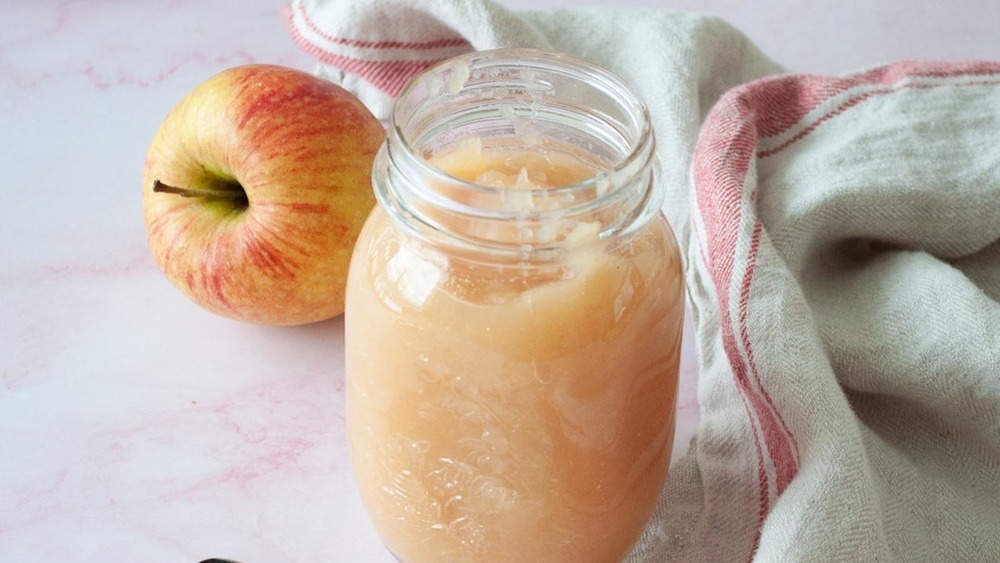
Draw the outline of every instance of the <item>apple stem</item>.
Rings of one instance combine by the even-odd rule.
[[[198,197],[214,199],[223,199],[238,200],[245,199],[246,195],[242,190],[218,189],[182,188],[166,184],[157,179],[153,181],[152,189],[154,192],[175,194],[185,197]]]

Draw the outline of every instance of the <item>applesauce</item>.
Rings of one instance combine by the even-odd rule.
[[[355,248],[348,281],[346,323],[346,415],[352,462],[364,504],[387,548],[404,562],[614,562],[625,556],[645,526],[660,493],[670,461],[684,302],[681,258],[656,196],[651,137],[640,130],[626,148],[579,142],[570,134],[555,135],[536,105],[548,101],[518,95],[478,132],[439,130],[440,137],[415,143],[399,114],[407,102],[405,91],[393,117],[397,125],[376,161],[373,177],[380,204],[368,219]],[[475,81],[478,58],[552,61],[550,54],[518,51],[474,54],[441,67],[446,91],[458,76]],[[558,58],[560,64],[587,65],[581,61]],[[427,108],[428,87],[416,106]],[[449,94],[459,96],[468,87],[464,84]],[[593,136],[593,123],[579,129]],[[520,114],[535,121],[514,123]]]

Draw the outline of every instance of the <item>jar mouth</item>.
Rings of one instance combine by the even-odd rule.
[[[634,89],[621,77],[609,70],[577,57],[559,52],[527,48],[507,48],[466,53],[440,62],[416,75],[400,93],[397,99],[404,100],[413,95],[415,90],[425,86],[421,83],[437,75],[446,77],[454,95],[472,75],[472,69],[499,67],[515,63],[531,71],[559,69],[562,73],[579,79],[596,81],[599,86],[617,96],[624,104],[636,133],[632,149],[588,179],[570,185],[536,188],[551,195],[555,195],[593,188],[604,178],[627,172],[636,162],[643,164],[653,156],[653,150],[643,150],[654,142],[648,108]],[[422,150],[413,141],[413,135],[404,130],[413,108],[397,102],[392,111],[389,132],[399,150],[413,154],[421,154]],[[484,185],[462,179],[449,174],[422,158],[415,161],[425,174],[464,188],[469,191],[495,195],[508,189]],[[488,65],[479,65],[484,60],[488,61]],[[463,81],[462,74],[468,74]]]
[[[519,230],[546,232],[550,225],[592,221],[600,223],[599,237],[610,236],[645,223],[658,210],[664,194],[656,179],[655,143],[647,106],[624,79],[606,69],[571,55],[548,51],[521,48],[471,52],[442,62],[420,73],[401,91],[394,106],[385,145],[376,160],[373,178],[377,199],[410,231],[446,231],[451,238],[477,246],[503,247],[552,246],[546,236],[495,240],[475,234],[446,227],[475,221],[516,223]],[[464,138],[487,139],[529,151],[557,145],[571,147],[592,161],[593,174],[575,182],[522,190],[492,186],[459,177],[435,165],[429,158],[453,148]]]

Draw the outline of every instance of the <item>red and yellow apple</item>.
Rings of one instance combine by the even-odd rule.
[[[246,65],[225,70],[196,87],[172,109],[153,138],[145,161],[142,202],[149,243],[157,263],[171,281],[198,304],[215,313],[251,323],[282,325],[304,324],[334,317],[343,312],[347,268],[358,232],[375,202],[370,182],[372,161],[385,135],[383,126],[354,95],[333,83],[302,71],[272,65]]]

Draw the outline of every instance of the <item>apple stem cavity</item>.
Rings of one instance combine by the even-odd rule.
[[[153,192],[162,193],[175,194],[184,197],[196,197],[205,199],[222,200],[226,200],[231,201],[239,207],[247,207],[248,201],[246,193],[239,184],[233,184],[233,188],[217,189],[183,188],[166,184],[155,178],[152,187]]]

